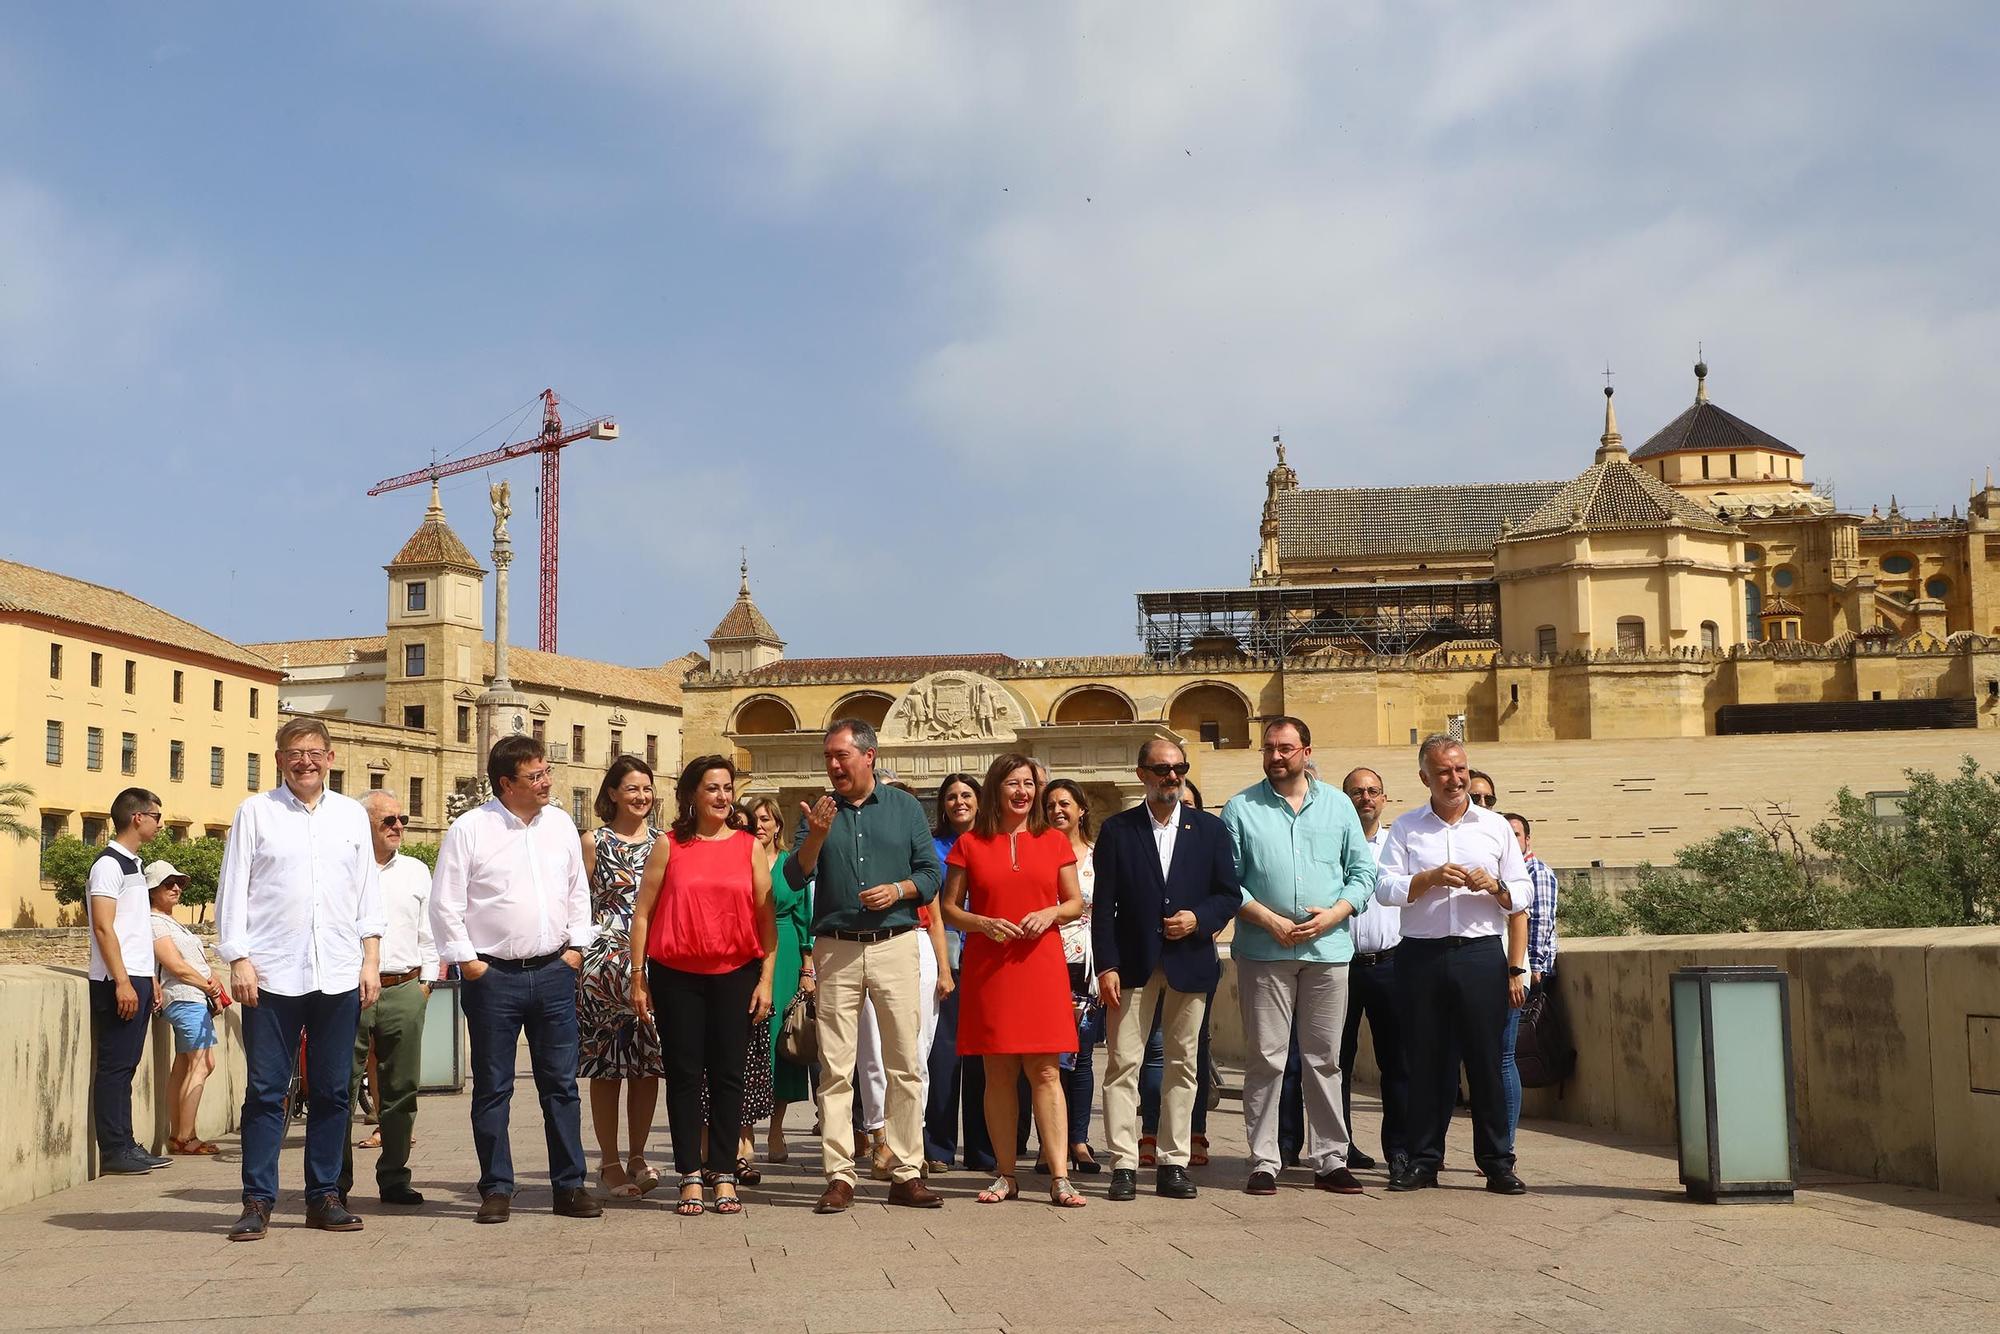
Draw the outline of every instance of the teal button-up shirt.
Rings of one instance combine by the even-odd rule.
[[[918,924],[918,905],[932,903],[942,882],[942,869],[921,803],[906,792],[878,783],[858,807],[836,796],[837,813],[809,877],[795,854],[784,862],[788,885],[801,891],[809,879],[814,883],[813,931],[816,936],[832,930],[871,931]],[[858,897],[865,888],[910,879],[917,887],[917,901],[903,900],[877,912],[862,908]],[[807,826],[801,821],[794,849],[804,842]]]
[[[1254,899],[1284,919],[1300,921],[1344,898],[1358,914],[1368,909],[1376,879],[1376,863],[1351,802],[1335,786],[1310,779],[1306,801],[1296,813],[1267,779],[1229,799],[1221,817],[1232,839],[1245,904]],[[1283,946],[1265,929],[1239,917],[1230,952],[1237,957],[1258,961],[1292,960],[1333,964],[1350,962],[1354,951],[1347,921],[1302,946]]]

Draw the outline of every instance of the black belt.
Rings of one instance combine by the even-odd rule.
[[[1373,966],[1381,963],[1392,962],[1396,947],[1392,946],[1384,950],[1378,951],[1356,951],[1353,957],[1354,962],[1366,966]]]
[[[885,941],[915,929],[914,923],[871,931],[824,930],[815,933],[816,938],[828,938],[849,943],[870,944]]]
[[[1497,935],[1484,936],[1450,936],[1438,938],[1405,936],[1400,947],[1421,946],[1439,949],[1453,949],[1486,945],[1498,947],[1502,944],[1501,937]]]
[[[539,969],[561,958],[563,951],[559,950],[544,955],[523,959],[509,959],[483,954],[477,955],[478,959],[491,967],[506,971],[530,971]]]

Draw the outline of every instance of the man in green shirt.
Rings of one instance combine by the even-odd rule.
[[[1221,814],[1235,853],[1243,900],[1231,953],[1237,964],[1247,1054],[1243,1099],[1251,1162],[1247,1194],[1274,1195],[1281,1162],[1278,1139],[1279,1095],[1296,1018],[1307,1129],[1305,1156],[1314,1167],[1316,1188],[1347,1195],[1362,1190],[1346,1165],[1349,1133],[1341,1111],[1340,1041],[1345,1017],[1348,969],[1353,952],[1348,920],[1368,906],[1376,878],[1376,864],[1352,804],[1338,789],[1307,774],[1312,749],[1309,727],[1297,718],[1281,717],[1266,723],[1263,736],[1264,781],[1232,797]]]
[[[876,732],[864,721],[843,718],[824,735],[823,755],[832,792],[805,807],[798,847],[784,867],[794,890],[814,881],[814,951],[818,987],[817,1024],[821,1071],[819,1095],[826,1188],[815,1211],[838,1214],[851,1206],[856,1179],[852,1120],[853,1076],[863,1000],[873,1003],[887,1075],[886,1135],[892,1159],[889,1204],[923,1208],[941,1207],[942,1200],[921,1181],[923,1076],[928,1054],[921,1050],[920,949],[929,947],[918,927],[918,906],[932,902],[943,878],[928,822],[916,797],[875,781]]]

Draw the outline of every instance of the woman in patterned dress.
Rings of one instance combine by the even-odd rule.
[[[664,1065],[656,1027],[631,1009],[629,933],[634,901],[643,868],[661,832],[650,823],[655,803],[653,770],[642,760],[626,754],[610,765],[596,797],[595,812],[603,825],[582,837],[582,851],[589,876],[596,938],[585,954],[578,984],[579,1076],[590,1079],[590,1113],[600,1152],[599,1185],[612,1198],[633,1199],[657,1187],[660,1174],[645,1161],[645,1146],[657,1104]],[[621,1157],[618,1137],[621,1102],[627,1119],[630,1153]]]

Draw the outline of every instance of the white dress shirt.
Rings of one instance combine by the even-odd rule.
[[[1378,874],[1375,902],[1367,912],[1350,919],[1353,945],[1357,952],[1377,953],[1394,948],[1400,942],[1402,909],[1396,905],[1386,903],[1382,900]],[[1368,840],[1379,870],[1390,828],[1378,825],[1375,835]]]
[[[151,912],[149,894],[138,856],[114,843],[92,863],[87,882],[87,901],[105,897],[116,902],[113,934],[118,941],[127,978],[152,978],[156,971],[150,921]],[[90,932],[88,977],[93,980],[113,980],[94,931]]]
[[[1183,805],[1177,802],[1170,810],[1169,816],[1164,824],[1155,817],[1152,821],[1152,831],[1159,859],[1163,880],[1169,878],[1171,865],[1179,829],[1184,812]],[[1150,817],[1152,813],[1150,805],[1146,808]]]
[[[431,890],[430,870],[420,860],[397,852],[379,871],[386,924],[380,949],[380,971],[384,974],[399,974],[417,968],[423,983],[435,982],[440,974],[440,961],[431,930],[428,908]]]
[[[559,806],[548,804],[525,824],[496,798],[463,814],[447,829],[431,886],[430,921],[441,959],[459,964],[481,955],[513,960],[536,959],[568,948],[585,949],[595,940],[588,885],[577,827]]]
[[[222,863],[216,900],[219,956],[228,963],[247,957],[257,969],[260,989],[287,996],[350,991],[359,985],[364,938],[382,936],[384,921],[378,868],[374,859],[368,813],[355,799],[326,790],[309,810],[286,785],[244,800],[234,818]]]
[[[1526,911],[1532,897],[1532,887],[1512,827],[1502,815],[1469,802],[1456,822],[1447,823],[1428,802],[1397,817],[1381,852],[1376,894],[1382,904],[1402,908],[1402,936],[1415,939],[1504,936],[1507,915]],[[1505,886],[1513,906],[1504,908],[1496,897],[1468,887],[1439,886],[1413,900],[1409,896],[1410,879],[1417,873],[1448,863],[1484,870]]]

